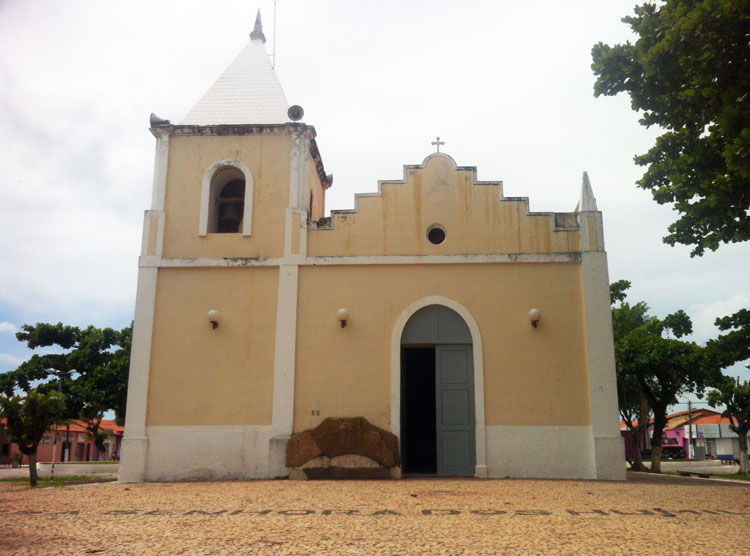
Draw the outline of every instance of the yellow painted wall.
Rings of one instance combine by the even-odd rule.
[[[310,230],[308,237],[308,256],[466,254],[505,253],[552,253],[580,251],[580,233],[576,231],[553,232],[554,219],[552,215],[526,216],[526,203],[519,201],[501,201],[499,187],[490,185],[475,185],[473,171],[457,171],[451,159],[445,156],[434,156],[428,159],[424,168],[407,169],[406,183],[384,183],[381,196],[359,196],[357,213],[333,215],[333,229]],[[445,243],[434,245],[425,240],[428,228],[435,224],[443,225],[447,233]]]
[[[302,267],[300,271],[297,335],[294,431],[298,432],[313,427],[328,416],[364,416],[377,426],[390,429],[391,334],[398,318],[408,305],[424,297],[435,295],[451,298],[468,309],[480,327],[484,350],[486,425],[590,425],[590,416],[583,325],[580,267],[578,263],[513,263],[507,264],[334,266]],[[534,306],[542,311],[542,320],[537,330],[531,327],[527,314]],[[346,328],[340,328],[335,312],[342,306],[350,310],[350,319]]]
[[[192,269],[186,268],[160,269],[158,275],[150,374],[147,425],[270,425],[272,413],[273,379],[278,268],[214,268]],[[206,314],[212,309],[220,310],[221,317],[219,328],[213,330]]]
[[[267,133],[236,136],[172,136],[170,140],[165,202],[166,214],[163,254],[166,258],[225,257],[277,257],[283,255],[285,214],[289,195],[291,134]],[[205,170],[216,162],[228,158],[237,158],[250,168],[254,181],[252,237],[244,237],[240,234],[209,234],[203,238],[198,235],[202,181]]]

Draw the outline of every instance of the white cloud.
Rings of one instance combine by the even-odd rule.
[[[715,320],[720,317],[728,316],[736,312],[740,309],[750,307],[750,291],[744,291],[735,293],[729,296],[707,303],[699,303],[690,307],[689,311],[693,324],[694,331],[692,336],[696,341],[703,342],[725,332],[720,332],[714,325]]]
[[[18,332],[18,328],[13,324],[9,322],[5,321],[7,322],[0,322],[0,333],[3,333],[14,334]]]
[[[694,318],[697,339],[715,338],[714,319],[748,305],[749,245],[722,246],[718,253],[691,260],[685,248],[669,248],[660,241],[675,216],[669,207],[660,207],[634,185],[644,170],[633,163],[632,155],[648,151],[658,130],[641,128],[626,96],[594,99],[590,51],[594,42],[618,43],[632,35],[620,18],[632,12],[632,2],[587,0],[568,4],[550,1],[534,3],[476,2],[466,9],[446,0],[433,0],[428,11],[421,3],[384,1],[366,16],[342,0],[325,3],[279,2],[277,71],[290,103],[305,107],[306,123],[315,124],[325,167],[337,177],[326,201],[329,209],[352,207],[354,194],[377,190],[377,180],[402,179],[402,165],[418,164],[433,150],[429,143],[439,134],[446,143],[444,150],[461,165],[476,165],[480,180],[503,180],[506,196],[528,196],[534,211],[571,210],[577,202],[582,170],[588,170],[604,219],[611,278],[632,280],[631,300],[645,300],[660,317],[682,307]],[[269,51],[273,48],[273,2],[227,0],[214,10],[195,0],[136,2],[125,11],[107,3],[0,0],[0,185],[0,306],[16,323],[53,322],[122,326],[132,319],[143,211],[149,208],[154,142],[147,130],[149,112],[178,122],[245,45],[258,7],[262,8]]]
[[[7,367],[17,367],[27,359],[25,358],[14,355],[0,352],[0,366]]]

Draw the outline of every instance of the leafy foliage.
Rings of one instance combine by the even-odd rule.
[[[42,393],[60,390],[66,401],[65,419],[83,418],[87,423],[87,430],[101,452],[104,448],[105,434],[98,428],[106,411],[114,409],[117,419],[124,419],[126,403],[128,370],[132,335],[132,325],[119,331],[108,328],[101,329],[91,326],[84,329],[58,324],[39,323],[35,325],[23,325],[21,332],[17,333],[17,338],[33,349],[55,347],[61,348],[65,352],[36,354],[13,371],[0,376],[0,391],[11,397],[17,388],[28,392],[36,382],[42,381],[36,388]]]
[[[742,309],[734,314],[716,319],[715,324],[721,331],[730,331],[726,334],[718,336],[715,340],[711,340],[707,344],[711,357],[723,367],[727,367],[738,361],[750,358],[750,310]]]
[[[750,0],[667,0],[663,4],[647,3],[636,6],[633,15],[623,19],[639,37],[635,44],[628,42],[614,46],[598,43],[592,49],[592,68],[597,78],[594,88],[595,96],[612,96],[622,92],[629,94],[633,110],[641,112],[640,123],[647,127],[657,125],[666,130],[648,152],[635,158],[636,163],[648,168],[638,184],[641,188],[651,190],[654,200],[661,204],[672,203],[680,216],[670,227],[664,241],[672,246],[678,243],[694,247],[691,255],[702,255],[706,249],[716,250],[720,244],[750,240],[750,48],[747,43],[750,32]]]
[[[21,452],[29,457],[30,465],[29,464],[31,486],[35,486],[37,481],[35,461],[38,445],[45,433],[51,429],[62,420],[65,410],[65,404],[63,396],[57,392],[52,392],[44,394],[32,389],[24,396],[0,397],[0,413],[7,421],[7,430],[11,441],[17,443]]]
[[[730,427],[739,437],[740,459],[740,473],[746,475],[750,473],[747,456],[748,448],[748,441],[747,436],[750,431],[750,382],[746,381],[741,383],[728,377],[724,377],[716,386],[716,389],[709,392],[708,401],[713,406],[725,405],[725,409],[722,415],[729,418],[732,422]]]
[[[633,470],[642,471],[647,470],[642,463],[641,447],[644,436],[648,432],[650,411],[647,400],[641,391],[637,376],[618,364],[616,365],[618,400],[618,405],[621,417],[631,433],[633,460],[629,462]],[[614,342],[616,346],[631,332],[644,324],[647,320],[648,306],[642,301],[633,306],[626,302],[626,292],[632,284],[626,280],[620,280],[610,285]]]
[[[626,281],[620,281],[611,286],[612,299],[621,304],[613,308],[613,325],[617,374],[620,393],[620,410],[625,420],[633,420],[633,414],[641,409],[641,395],[654,414],[654,427],[652,437],[652,471],[658,472],[660,468],[660,448],[668,407],[676,403],[680,395],[687,392],[701,392],[720,377],[720,366],[708,357],[706,349],[692,342],[679,339],[692,332],[692,323],[687,314],[680,310],[662,319],[647,315],[648,307],[643,301],[631,306],[625,300],[625,292],[631,284]],[[642,411],[640,411],[639,426],[644,420]]]

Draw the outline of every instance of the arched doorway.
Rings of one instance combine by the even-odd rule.
[[[405,325],[401,338],[401,453],[404,472],[408,474],[436,474],[441,476],[474,475],[476,467],[474,372],[471,334],[467,325],[458,313],[442,305],[429,305],[414,313]]]

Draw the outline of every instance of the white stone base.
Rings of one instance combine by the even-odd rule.
[[[120,450],[121,458],[119,473],[119,482],[127,483],[136,482],[142,482],[146,480],[145,474],[148,450],[148,438],[144,436],[140,436],[136,437],[130,436],[126,433]]]
[[[288,476],[288,470],[278,458],[270,456],[285,451],[286,439],[276,439],[271,426],[196,426],[192,427],[170,426],[147,427],[148,442],[145,457],[145,469],[139,474],[134,466],[130,468],[130,454],[131,444],[124,444],[121,482],[154,481],[185,481],[269,478]]]
[[[218,426],[176,427],[147,427],[147,437],[124,438],[119,478],[121,482],[250,479],[288,477],[290,470],[285,465],[285,454],[288,437],[275,435],[271,426]],[[625,480],[625,467],[622,438],[593,438],[591,426],[486,426],[487,467],[477,466],[477,477],[553,478]]]
[[[625,480],[626,476],[625,453],[624,440],[622,436],[615,437],[606,437],[594,438],[594,442],[596,463],[596,478],[604,480]]]
[[[620,452],[619,459],[615,460],[613,447],[608,438],[601,446],[597,443],[597,455],[600,447],[606,454],[601,457],[595,457],[595,445],[590,426],[486,426],[487,448],[487,469],[489,477],[597,479],[624,479],[624,454]]]
[[[82,475],[109,474],[118,474],[119,463],[103,463],[67,462],[69,463],[55,463],[55,477],[68,477]],[[52,463],[43,462],[45,463],[37,463],[37,472],[39,477],[47,478],[51,476]]]

